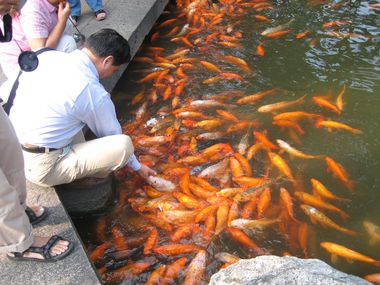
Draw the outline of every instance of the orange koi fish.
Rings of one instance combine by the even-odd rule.
[[[201,156],[188,156],[178,160],[177,162],[180,163],[191,166],[203,165],[203,164],[207,163],[207,159]]]
[[[187,269],[186,276],[183,285],[196,285],[200,284],[200,282],[205,271],[206,267],[207,258],[207,254],[205,250],[200,250],[190,263]]]
[[[112,276],[106,276],[105,280],[103,281],[116,281],[116,280],[120,281],[122,280],[131,278],[140,274],[151,266],[151,264],[146,262],[139,262],[135,263],[129,263],[126,265],[113,271],[112,272]]]
[[[155,253],[166,255],[176,255],[181,254],[196,253],[202,250],[202,248],[194,244],[168,244],[170,245],[165,245],[158,247],[157,246],[154,250]]]
[[[268,28],[261,33],[262,36],[267,36],[268,34],[272,34],[278,32],[280,32],[288,28],[288,27],[296,20],[292,19],[290,21],[284,24],[282,24],[278,26],[270,28]]]
[[[267,150],[267,147],[265,146],[261,143],[256,143],[250,147],[247,152],[247,159],[250,160],[252,159],[259,150],[263,149]]]
[[[268,154],[273,165],[277,167],[279,170],[282,173],[293,181],[294,179],[294,177],[290,169],[290,168],[283,158],[277,154],[276,154],[272,152],[268,152]]]
[[[110,243],[109,242],[105,242],[95,248],[92,252],[91,250],[90,257],[91,261],[95,263],[95,262],[103,256],[106,250],[110,247]]]
[[[218,235],[227,225],[228,215],[229,211],[229,207],[227,204],[223,204],[218,207],[216,214],[216,220],[215,231],[215,235]]]
[[[343,183],[349,190],[353,191],[354,189],[354,185],[352,181],[350,181],[350,179],[346,171],[341,164],[340,164],[331,158],[330,157],[326,157],[325,160],[327,164],[328,170],[329,171],[336,177],[343,182]]]
[[[220,68],[213,64],[209,62],[205,61],[200,61],[200,64],[206,68],[207,69],[211,71],[219,73],[221,72]]]
[[[289,29],[288,30],[284,30],[276,32],[269,33],[265,36],[268,38],[276,38],[281,37],[291,32],[293,30]]]
[[[225,119],[236,123],[237,122],[239,122],[239,119],[234,116],[234,115],[227,111],[218,109],[219,110],[216,110],[217,113]]]
[[[346,20],[338,20],[336,21],[331,21],[323,24],[322,27],[325,28],[329,28],[331,27],[344,25],[352,23],[352,21]]]
[[[310,238],[310,231],[308,223],[305,222],[301,224],[298,229],[298,239],[300,246],[302,249],[305,257],[309,256],[308,255],[308,246]]]
[[[238,218],[240,210],[239,209],[239,202],[235,201],[233,201],[229,210],[227,222],[227,225],[230,226],[232,221]]]
[[[149,276],[145,284],[146,285],[154,285],[161,284],[165,270],[166,270],[166,265],[161,265],[152,272]]]
[[[190,183],[189,186],[190,189],[193,194],[198,197],[205,199],[215,196],[215,192],[208,191],[204,189],[200,186],[196,184]]]
[[[252,199],[244,204],[241,215],[242,220],[243,219],[248,219],[252,217],[257,205],[257,201],[256,199]]]
[[[246,129],[255,125],[256,123],[257,122],[244,121],[232,125],[227,129],[227,133],[230,133],[242,131]]]
[[[237,177],[244,176],[244,172],[238,160],[234,157],[230,157],[229,160],[230,163],[229,163],[233,177]]]
[[[266,105],[259,107],[257,111],[263,113],[269,112],[273,112],[287,108],[303,104],[304,102],[304,98],[307,96],[305,95],[293,101],[283,101],[271,104]]]
[[[206,204],[202,201],[197,200],[197,199],[190,196],[182,193],[180,192],[173,192],[173,196],[182,204],[186,207],[190,209],[196,209],[204,207]]]
[[[165,221],[169,223],[178,224],[186,224],[192,222],[199,211],[200,210],[192,210],[194,211],[188,210],[166,210],[158,213],[158,218],[160,218]]]
[[[267,209],[271,201],[271,193],[270,188],[265,188],[263,192],[261,194],[258,200],[257,205],[257,211],[258,213],[257,218],[259,219],[263,218],[264,211]]]
[[[364,275],[364,279],[376,285],[380,285],[380,273],[376,273],[372,274],[369,274],[365,276]],[[380,5],[377,7],[380,8]],[[375,5],[374,3],[373,5]]]
[[[191,181],[199,185],[204,189],[208,191],[214,192],[218,192],[219,190],[219,189],[213,186],[205,179],[199,177],[193,176],[191,176]]]
[[[231,222],[231,227],[233,227],[238,228],[242,230],[251,229],[262,229],[264,228],[280,222],[282,220],[278,219],[268,219],[264,218],[256,220],[252,220],[241,218],[243,219],[236,219]]]
[[[323,248],[327,251],[332,254],[332,258],[336,258],[338,256],[345,258],[349,260],[355,260],[371,264],[379,267],[380,265],[380,261],[379,261],[355,251],[338,244],[330,242],[321,242],[320,244],[322,248]]]
[[[153,227],[151,230],[151,232],[144,246],[144,254],[146,255],[151,253],[152,249],[156,246],[158,239],[158,233],[157,229]]]
[[[171,60],[181,57],[185,56],[186,54],[190,52],[190,49],[186,49],[188,48],[184,49],[183,49],[175,53],[171,54],[167,56],[166,55],[166,59]]]
[[[310,32],[309,31],[305,31],[305,32],[298,33],[296,36],[296,39],[300,39],[304,38],[309,35]]]
[[[221,60],[223,60],[230,63],[235,65],[241,68],[244,72],[248,73],[252,73],[252,70],[248,63],[244,60],[238,57],[233,56],[229,55],[228,55],[220,57],[223,59]]]
[[[236,262],[240,260],[241,258],[235,255],[225,252],[220,252],[214,255],[214,257],[218,260],[225,263],[229,263],[231,264]]]
[[[380,244],[380,227],[371,222],[367,221],[363,221],[363,225],[370,237],[370,241],[369,242],[371,245]]]
[[[336,101],[336,105],[341,112],[343,111],[344,104],[343,99],[343,97],[345,93],[346,89],[346,85],[344,83],[343,88],[339,94],[338,95]]]
[[[342,210],[333,205],[323,201],[312,195],[305,192],[295,192],[294,194],[298,199],[304,203],[317,208],[329,210],[336,213],[340,215],[344,220],[349,218],[349,215]]]
[[[265,253],[265,251],[261,248],[247,235],[241,230],[236,228],[235,228],[230,227],[225,230],[232,236],[232,238],[248,248],[254,251],[257,255],[261,255]]]
[[[341,114],[341,110],[335,105],[333,104],[323,97],[319,96],[313,96],[312,98],[315,103],[319,106],[325,108],[334,112],[338,114],[339,115]]]
[[[356,232],[340,226],[334,222],[322,213],[315,208],[307,205],[302,204],[300,207],[310,219],[313,224],[320,223],[322,226],[332,228],[346,234],[354,236],[358,234]]]
[[[191,234],[196,232],[200,230],[199,225],[197,224],[188,224],[190,225],[185,225],[178,228],[170,237],[173,242],[177,242],[181,240],[181,239],[191,235]]]
[[[351,201],[348,199],[339,197],[334,194],[330,191],[319,181],[317,179],[311,178],[312,188],[313,186],[313,192],[314,194],[326,199],[340,201]]]
[[[246,189],[251,188],[249,187],[254,187],[263,185],[267,182],[267,178],[263,177],[258,177],[256,178],[252,177],[243,176],[239,177],[234,177],[231,179],[241,187],[241,188]]]
[[[207,217],[211,215],[214,215],[215,211],[218,209],[219,205],[211,205],[209,206],[208,206],[203,209],[196,215],[195,219],[195,223],[198,223],[202,221],[206,220]]]
[[[259,21],[264,22],[270,22],[271,20],[265,16],[259,15],[253,15],[254,18]]]
[[[236,73],[230,72],[223,72],[220,74],[223,78],[228,79],[236,79],[242,81],[245,79],[240,75]]]
[[[186,257],[182,257],[171,263],[166,266],[166,271],[163,276],[161,285],[162,284],[172,284],[184,267],[187,261],[187,259]]]
[[[114,242],[114,244],[117,250],[120,251],[128,249],[128,246],[126,241],[124,235],[121,230],[118,226],[114,226],[112,229],[112,234]]]
[[[225,198],[231,197],[237,194],[238,193],[244,192],[244,189],[242,188],[224,188],[217,192],[216,195],[218,197],[227,197]]]
[[[292,199],[289,193],[285,188],[281,187],[280,190],[280,197],[282,202],[286,209],[288,214],[294,221],[299,222],[294,216],[293,204]]]
[[[229,165],[229,161],[227,158],[223,160],[204,169],[201,172],[198,176],[198,177],[203,178],[212,178],[221,177],[225,172],[227,167],[228,169]]]
[[[155,215],[148,215],[144,214],[144,218],[148,219],[149,222],[154,225],[161,229],[162,229],[168,232],[172,232],[173,230],[173,226],[167,222],[161,219],[157,219],[157,216]]]
[[[209,158],[217,154],[223,154],[224,156],[228,156],[233,155],[234,152],[232,147],[228,144],[222,143],[217,143],[219,144],[215,144],[205,149],[201,152],[202,157]]]
[[[260,44],[256,47],[256,54],[262,57],[265,56],[264,42]]]
[[[266,147],[266,148],[273,149],[278,149],[278,146],[274,144],[267,138],[265,134],[257,131],[253,131],[254,135],[258,143],[260,143]]]
[[[272,94],[276,93],[277,89],[275,88],[269,90],[257,93],[242,98],[237,101],[237,104],[254,104],[259,100],[264,97],[268,95],[272,95]]]
[[[234,156],[239,162],[243,170],[247,177],[248,176],[252,176],[252,170],[251,166],[249,162],[243,155],[239,153],[235,153]]]
[[[293,156],[306,159],[319,159],[324,157],[325,156],[317,155],[309,155],[302,152],[292,147],[286,142],[282,140],[278,139],[276,141],[278,145],[279,145],[281,149]]]
[[[204,238],[207,240],[211,239],[212,237],[215,233],[216,220],[215,215],[211,215],[207,217],[204,224],[205,227],[204,232]]]
[[[324,127],[330,129],[332,129],[345,130],[354,134],[362,134],[363,132],[359,129],[353,128],[346,124],[334,121],[326,120],[320,120],[322,121],[317,121],[315,125],[317,128]]]
[[[297,121],[303,119],[312,119],[321,118],[321,115],[309,113],[301,111],[295,111],[293,112],[289,112],[281,113],[273,117],[274,120],[284,120]]]
[[[137,81],[137,83],[145,83],[155,79],[159,77],[158,76],[164,71],[158,70],[160,71],[155,71],[149,74],[143,78]]]
[[[302,135],[306,133],[305,132],[300,125],[295,122],[286,120],[276,120],[272,122],[273,124],[278,126],[282,129],[284,128],[288,128]]]

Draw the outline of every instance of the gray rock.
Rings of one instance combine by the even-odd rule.
[[[262,256],[251,259],[243,259],[232,265],[220,271],[212,276],[209,285],[230,285],[267,284],[277,285],[282,284],[290,285],[294,284],[301,285],[307,285],[311,284],[316,285],[320,284],[327,285],[361,285],[369,285],[370,283],[358,277],[344,273],[335,269],[322,261],[317,259],[302,259],[294,257]]]

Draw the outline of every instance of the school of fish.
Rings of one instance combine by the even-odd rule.
[[[168,5],[171,15],[156,25],[134,61],[140,67],[136,72],[140,77],[134,82],[141,90],[130,99],[133,114],[123,126],[123,131],[132,137],[136,154],[141,162],[155,169],[159,174],[146,182],[126,169],[118,170],[115,174],[119,182],[117,203],[109,216],[117,219],[102,216],[97,220],[96,231],[99,244],[89,248],[90,256],[105,284],[117,284],[126,280],[134,280],[132,284],[206,284],[213,273],[241,259],[274,253],[266,233],[275,234],[282,243],[283,254],[308,258],[312,247],[316,247],[313,227],[322,227],[337,235],[346,235],[367,240],[375,247],[380,247],[380,228],[370,221],[363,221],[362,227],[353,228],[346,223],[350,218],[345,209],[352,201],[352,193],[359,190],[342,164],[334,158],[334,154],[309,153],[302,142],[310,128],[332,137],[337,131],[349,136],[362,135],[361,130],[344,122],[346,86],[338,86],[339,90],[336,94],[306,94],[289,101],[276,101],[276,95],[287,92],[276,87],[247,93],[242,86],[256,72],[247,59],[241,58],[236,51],[244,47],[244,34],[239,29],[239,21],[230,21],[242,15],[252,15],[252,22],[262,22],[269,26],[261,32],[261,42],[252,52],[252,57],[265,58],[265,47],[275,40],[290,36],[300,41],[310,36],[309,31],[295,31],[292,26],[293,20],[273,26],[273,20],[265,15],[265,11],[276,9],[268,0],[177,0],[175,5]],[[380,260],[327,240],[316,244],[335,258],[340,257],[380,267]],[[302,173],[302,166],[312,161],[336,179],[339,191],[319,178],[319,174]],[[334,21],[321,24],[321,29],[332,29],[344,25],[350,25],[350,21]],[[162,39],[178,48],[172,53],[154,43]],[[213,93],[213,86],[225,82],[236,87]],[[199,85],[209,86],[209,92],[200,94],[192,90]],[[240,252],[227,252],[229,243],[239,248]],[[128,209],[133,209],[133,215],[125,215]],[[374,274],[366,280],[374,280],[378,277]],[[244,113],[238,112],[239,107],[249,111]],[[116,96],[115,101],[125,100]],[[316,0],[308,5],[317,5]]]

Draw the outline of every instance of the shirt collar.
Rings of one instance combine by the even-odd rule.
[[[87,54],[82,51],[78,49],[76,51],[75,49],[72,53],[78,57],[85,65],[89,67],[94,76],[98,79],[99,79],[99,75],[97,70],[94,64],[88,56]]]
[[[47,1],[49,0],[44,0],[45,4],[46,4],[47,8],[50,13],[57,12],[58,8],[50,3],[50,2]]]

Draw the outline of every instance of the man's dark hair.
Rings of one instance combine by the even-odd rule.
[[[102,29],[97,32],[93,34],[88,37],[85,42],[84,47],[90,50],[97,56],[102,57],[113,56],[114,60],[113,65],[117,66],[129,62],[131,57],[130,54],[130,47],[128,41],[123,37],[119,33],[112,29]]]

